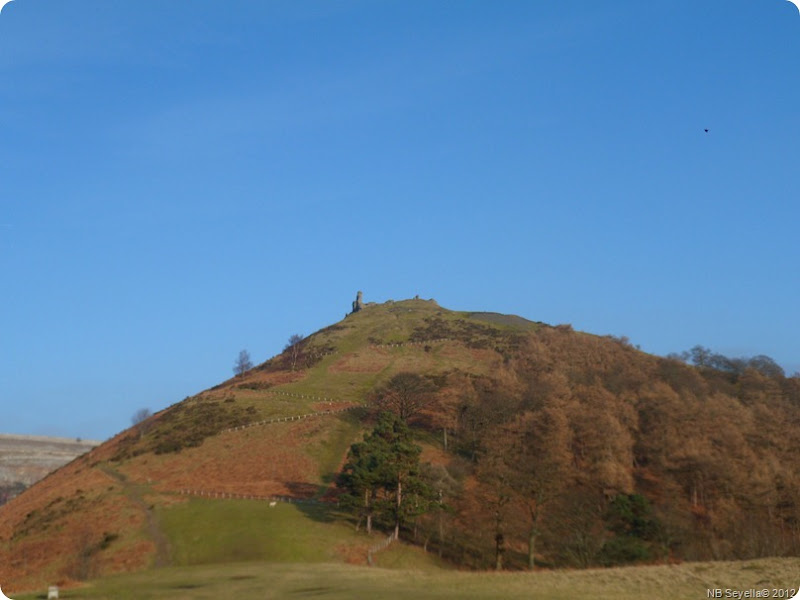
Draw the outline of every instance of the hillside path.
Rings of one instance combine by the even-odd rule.
[[[156,548],[156,552],[154,562],[154,567],[164,567],[170,564],[169,542],[159,525],[157,517],[147,502],[143,499],[139,486],[131,483],[125,475],[117,471],[108,465],[97,465],[101,470],[121,483],[123,487],[123,492],[136,506],[142,510],[146,518],[148,534],[154,543]]]

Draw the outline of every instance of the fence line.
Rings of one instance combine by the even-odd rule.
[[[373,555],[382,550],[388,547],[395,539],[394,535],[392,534],[380,542],[374,545],[368,549],[367,556],[367,561],[369,566],[373,566]]]
[[[362,405],[352,405],[347,407],[318,412],[314,412],[301,415],[296,415],[263,420],[222,430],[223,433],[238,431],[254,427],[267,425],[275,423],[297,421],[310,418],[317,417],[327,416],[352,410],[360,407]]]
[[[296,504],[335,505],[335,502],[325,502],[311,498],[299,498],[288,496],[273,495],[243,494],[205,490],[199,490],[181,489],[176,492],[179,495],[184,495],[201,497],[213,499],[229,499],[250,500],[267,501],[271,503],[275,503],[279,502]]]
[[[266,393],[287,396],[287,397],[300,398],[314,400],[331,403],[338,401],[337,399],[324,396],[315,395],[284,391],[280,390],[267,389],[262,391]]]
[[[301,504],[323,506],[336,506],[339,502],[326,502],[311,498],[298,498],[289,496],[271,495],[247,494],[240,494],[236,493],[205,490],[199,490],[181,489],[176,492],[179,495],[192,496],[210,499],[226,499],[249,500],[264,501],[269,502],[271,507],[275,506],[279,502],[293,504]],[[390,546],[395,540],[394,534],[392,534],[367,549],[367,562],[369,566],[374,566],[374,555]]]
[[[311,498],[300,498],[288,496],[274,495],[244,494],[206,490],[193,490],[184,488],[173,492],[179,495],[190,496],[211,499],[224,499],[247,500],[265,501],[270,503],[270,506],[274,506],[279,502],[293,504],[301,504],[323,506],[336,506],[338,502],[326,502]],[[374,565],[374,555],[390,546],[395,540],[394,534],[392,534],[367,549],[367,562],[370,567]]]
[[[380,344],[371,344],[371,347],[376,348],[396,348],[406,346],[423,346],[435,343],[439,343],[451,341],[456,341],[450,338],[438,338],[436,339],[427,340],[421,341],[415,341],[403,342]]]

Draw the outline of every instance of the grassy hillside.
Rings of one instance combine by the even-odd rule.
[[[287,563],[364,564],[371,539],[353,529],[353,521],[331,507],[337,493],[333,483],[351,445],[373,426],[376,407],[390,392],[394,375],[416,373],[427,385],[424,400],[408,419],[426,463],[425,476],[446,508],[404,523],[402,538],[430,552],[390,550],[378,555],[383,564],[426,566],[449,564],[469,568],[525,569],[532,562],[548,567],[578,567],[677,560],[741,559],[800,554],[800,471],[795,458],[800,442],[800,380],[749,367],[733,372],[646,355],[622,339],[596,336],[506,315],[449,311],[432,301],[412,300],[370,306],[316,333],[262,365],[174,405],[111,440],[50,476],[0,510],[0,580],[9,591],[165,566],[211,565],[252,560]]]

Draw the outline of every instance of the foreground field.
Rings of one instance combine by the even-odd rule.
[[[719,589],[724,599],[727,590],[740,592],[768,590],[768,597],[782,597],[779,591],[800,585],[800,559],[765,559],[751,561],[577,571],[563,571],[528,573],[472,573],[448,571],[393,570],[323,563],[315,564],[240,563],[236,564],[164,568],[127,576],[107,578],[93,582],[82,588],[62,591],[61,598],[89,599],[142,600],[153,599],[192,600],[230,598],[245,600],[309,597],[348,600],[357,598],[406,599],[476,599],[512,598],[563,600],[586,597],[595,600],[672,600],[709,598],[708,590]],[[13,596],[20,600],[45,596]]]

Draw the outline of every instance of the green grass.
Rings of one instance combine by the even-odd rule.
[[[585,597],[594,600],[696,600],[706,598],[709,587],[737,590],[784,588],[800,585],[800,558],[712,564],[700,577],[695,572],[697,565],[635,567],[601,570],[522,573],[470,573],[451,571],[394,570],[323,563],[311,564],[245,563],[188,567],[173,567],[95,581],[80,589],[62,590],[61,598],[132,600],[189,600],[220,599],[255,600],[289,598],[322,598],[333,600],[368,598],[420,600],[454,598],[472,600],[516,599],[537,600],[572,600]],[[15,595],[15,599],[22,600],[40,597]],[[755,564],[761,568],[756,571],[744,567]]]
[[[492,324],[493,325],[515,330],[528,331],[536,330],[541,324],[529,320],[519,316],[490,312],[461,312],[460,314],[467,318]]]
[[[393,543],[387,548],[373,555],[373,566],[383,569],[400,570],[433,573],[439,573],[450,570],[456,570],[455,566],[439,559],[435,554],[425,552],[421,547],[403,543]],[[385,536],[381,535],[375,540],[378,541]]]
[[[424,353],[421,347],[393,348],[391,364],[380,372],[331,372],[328,368],[342,357],[354,352],[369,352],[370,340],[377,340],[382,343],[407,342],[415,329],[425,324],[424,318],[435,317],[445,323],[460,325],[467,323],[478,324],[482,332],[493,331],[498,333],[528,329],[537,325],[518,317],[488,313],[451,312],[425,300],[406,300],[387,304],[370,306],[335,325],[335,329],[323,330],[314,336],[314,345],[330,345],[336,348],[335,353],[303,372],[303,379],[278,386],[276,390],[329,397],[339,400],[362,402],[369,391],[399,371],[408,369],[435,372],[456,367],[469,371],[475,367],[473,358],[466,354],[461,361],[449,354],[446,360],[441,359],[436,343],[430,353]],[[283,413],[287,407],[277,408],[277,397],[261,392],[236,389],[236,399],[243,406],[255,405],[261,418]],[[314,401],[294,397],[291,406],[292,414],[305,411]]]
[[[340,560],[336,552],[336,546],[357,540],[355,531],[344,522],[335,522],[330,508],[325,506],[280,503],[271,508],[268,502],[253,500],[214,500],[192,499],[188,502],[159,510],[159,518],[165,533],[170,540],[172,564],[177,566],[255,560],[278,562],[323,562]]]
[[[308,449],[308,454],[320,467],[322,491],[329,485],[333,483],[338,473],[343,459],[346,455],[351,445],[361,440],[363,427],[355,413],[351,412],[341,414],[336,420],[328,437],[318,444],[310,445]]]

